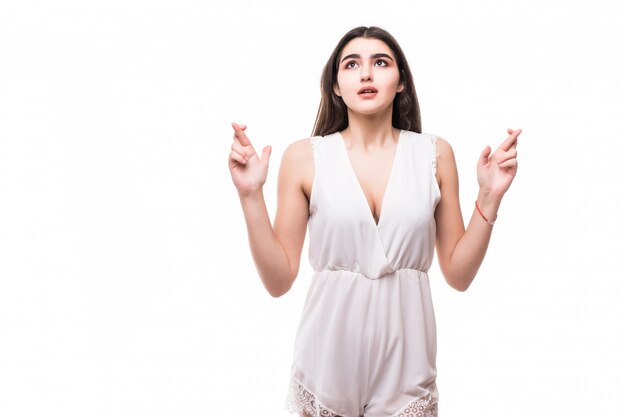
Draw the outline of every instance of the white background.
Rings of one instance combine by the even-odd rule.
[[[626,362],[625,159],[626,66],[623,61],[626,9],[622,1],[360,1],[237,1],[228,3],[196,0],[37,1],[20,0],[0,5],[0,416],[287,416],[284,406],[295,333],[311,273],[306,239],[299,276],[290,292],[275,300],[264,291],[251,257],[241,208],[226,165],[232,139],[231,121],[246,123],[255,148],[273,145],[265,196],[271,220],[275,217],[277,168],[286,145],[310,135],[319,102],[319,78],[324,64],[341,36],[356,25],[378,25],[390,31],[401,44],[413,71],[422,112],[423,132],[438,134],[453,145],[458,163],[464,219],[469,220],[477,190],[475,164],[482,147],[504,141],[507,127],[520,128],[518,176],[502,204],[486,260],[469,291],[460,294],[446,284],[435,262],[430,274],[438,329],[438,381],[441,416],[623,416],[626,412]]]

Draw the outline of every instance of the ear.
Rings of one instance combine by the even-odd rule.
[[[339,97],[341,97],[341,94],[337,84],[334,84],[333,86],[333,90],[335,94]]]
[[[400,79],[399,84],[397,89],[397,93],[404,91],[405,87],[405,75],[404,70],[401,70],[400,73]]]

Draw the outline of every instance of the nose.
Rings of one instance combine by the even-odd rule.
[[[365,67],[361,73],[361,82],[372,81],[371,73],[370,73],[369,69],[366,68]]]

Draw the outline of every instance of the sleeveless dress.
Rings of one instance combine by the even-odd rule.
[[[347,148],[340,132],[309,138],[313,151],[315,173],[309,204],[309,256],[314,272],[307,295],[296,337],[286,407],[289,412],[303,411],[312,416],[381,417],[437,416],[438,391],[436,385],[436,327],[428,274],[433,259],[435,240],[434,211],[441,195],[436,179],[436,136],[401,130],[381,208],[380,218],[377,224],[351,164]]]

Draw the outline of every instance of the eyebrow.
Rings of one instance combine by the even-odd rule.
[[[393,60],[388,54],[382,53],[377,53],[370,56],[370,59],[379,58],[383,58],[381,57],[387,58],[393,61]],[[350,54],[346,56],[340,61],[340,63],[350,58],[360,58],[362,57],[358,54]]]

